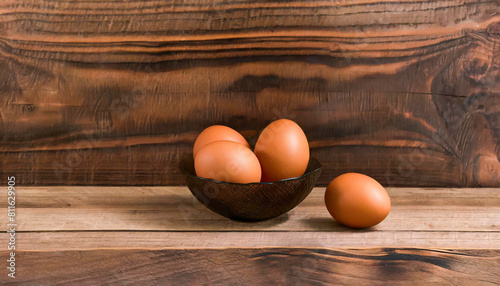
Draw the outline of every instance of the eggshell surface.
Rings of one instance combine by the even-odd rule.
[[[280,180],[302,176],[306,170],[309,160],[309,146],[307,138],[303,131],[298,124],[291,120],[285,119],[280,119],[271,123],[263,130],[258,139],[254,150],[255,154],[259,160],[262,170],[262,182],[272,182]]]
[[[332,217],[338,222],[351,227],[358,228],[364,228],[371,227],[383,221],[389,213],[391,208],[391,203],[390,198],[385,188],[372,178],[363,174],[353,173],[347,173],[339,176],[330,182],[325,193],[325,204]]]
[[[208,144],[200,149],[195,159],[195,170],[198,177],[208,178],[220,181],[238,183],[245,183],[260,182],[261,176],[261,168],[258,160],[254,153],[249,148],[242,144],[231,141],[216,141]]]
[[[213,125],[203,130],[198,136],[194,144],[193,151],[193,157],[195,158],[200,149],[212,142],[224,140],[236,142],[241,144],[249,148],[250,148],[249,144],[243,136],[235,130],[229,127],[220,125]]]

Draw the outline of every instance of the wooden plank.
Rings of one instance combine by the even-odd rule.
[[[452,0],[448,1],[306,1],[302,2],[201,0],[120,2],[71,1],[43,4],[30,0],[8,0],[0,3],[0,184],[6,183],[6,176],[16,175],[20,185],[179,185],[184,181],[177,167],[180,159],[189,152],[196,134],[210,124],[226,124],[241,132],[253,143],[257,132],[273,119],[284,117],[294,119],[302,126],[310,141],[313,155],[321,159],[325,169],[318,183],[324,186],[335,176],[347,171],[365,172],[388,186],[500,186],[499,137],[500,98],[497,77],[500,17],[497,1]]]
[[[323,198],[325,188],[317,188],[295,209],[286,214],[271,220],[254,223],[232,221],[210,211],[200,204],[185,187],[137,187],[133,188],[93,187],[25,187],[18,190],[17,221],[19,231],[129,230],[198,231],[341,231],[346,229],[333,220],[325,208]],[[385,221],[372,229],[380,231],[500,231],[500,200],[497,189],[405,189],[391,188],[387,190],[392,198],[392,209]],[[0,230],[6,230],[6,225],[1,225]]]
[[[93,230],[154,230],[177,231],[243,231],[247,230],[260,231],[340,231],[344,227],[333,221],[325,209],[297,209],[279,217],[271,220],[249,224],[242,222],[232,221],[212,213],[204,208],[193,207],[188,205],[172,212],[165,210],[107,210],[57,209],[18,209],[19,216],[18,223],[19,230],[30,231]],[[488,208],[461,208],[459,213],[456,208],[409,207],[394,207],[389,215],[383,223],[373,227],[374,230],[383,231],[399,231],[404,230],[427,231],[437,230],[442,231],[500,231],[500,207]],[[1,231],[7,230],[7,226],[1,226]]]
[[[84,251],[19,251],[17,255],[18,271],[15,283],[47,285],[62,284],[95,285],[109,284],[172,285],[198,285],[202,284],[219,285],[312,285],[337,284],[404,285],[413,284],[417,281],[429,284],[480,285],[497,285],[500,279],[497,269],[500,264],[500,250],[399,249],[387,248],[363,249],[346,249],[342,250],[303,248],[264,248],[234,249],[225,249],[200,249],[196,250],[170,249],[155,250],[145,249],[112,249]],[[0,281],[5,285],[11,285],[13,280],[7,280],[6,275],[0,275]],[[6,252],[1,251],[0,255],[5,258]]]
[[[467,231],[415,231],[411,230],[403,231],[391,231],[355,230],[344,228],[339,230],[306,232],[302,231],[295,232],[281,231],[266,232],[250,230],[233,232],[221,231],[197,232],[189,231],[185,232],[179,231],[66,231],[20,232],[16,233],[16,249],[24,251],[54,251],[144,248],[153,249],[180,249],[260,248],[275,247],[298,247],[340,249],[349,248],[435,248],[458,249],[500,249],[500,231],[477,232]],[[8,234],[0,233],[1,241],[8,241]]]

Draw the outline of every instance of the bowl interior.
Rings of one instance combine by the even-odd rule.
[[[242,184],[226,182],[222,182],[210,179],[197,177],[194,168],[194,163],[192,155],[182,160],[180,168],[186,175],[186,182],[188,187],[194,196],[204,205],[211,210],[219,214],[232,219],[244,221],[256,221],[268,219],[278,216],[287,212],[292,209],[305,199],[314,186],[321,172],[321,166],[317,159],[311,157],[307,168],[305,174],[299,177],[287,179],[270,183],[256,183]]]

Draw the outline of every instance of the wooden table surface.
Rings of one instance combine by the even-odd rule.
[[[330,217],[323,203],[324,188],[315,188],[308,198],[292,211],[275,219],[256,223],[247,223],[232,221],[213,213],[196,201],[186,187],[18,187],[16,202],[17,233],[16,251],[17,271],[15,280],[7,277],[6,268],[1,266],[0,284],[14,283],[44,285],[129,285],[262,285],[321,285],[335,283],[358,285],[364,283],[372,285],[390,283],[405,285],[416,283],[433,284],[474,285],[500,284],[500,198],[498,189],[456,189],[388,188],[393,204],[391,212],[385,221],[373,228],[361,230],[351,229],[338,224]],[[6,223],[2,223],[1,241],[7,244],[8,238]],[[7,247],[1,247],[1,257],[8,257]],[[3,200],[0,206],[5,215],[7,206]]]

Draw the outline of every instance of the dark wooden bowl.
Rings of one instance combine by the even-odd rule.
[[[209,209],[221,215],[234,220],[247,221],[258,221],[270,219],[276,217],[289,211],[295,207],[307,197],[312,190],[321,173],[321,164],[314,158],[310,159],[308,166],[304,175],[296,178],[292,178],[270,183],[254,183],[244,184],[224,182],[198,177],[196,175],[194,168],[194,162],[192,156],[186,158],[180,163],[180,168],[186,175],[186,182],[189,189],[198,200]]]

